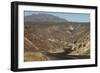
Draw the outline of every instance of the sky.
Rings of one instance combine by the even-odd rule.
[[[30,11],[24,11],[24,16],[31,16],[33,14],[40,14],[41,13],[46,14],[50,14],[61,18],[65,19],[69,21],[78,22],[90,22],[90,14],[82,13],[69,13],[65,12],[67,13],[61,12],[44,12]]]

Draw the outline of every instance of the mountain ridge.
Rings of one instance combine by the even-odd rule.
[[[46,14],[40,13],[42,14],[33,14],[29,16],[25,16],[24,19],[25,22],[67,22],[68,20],[61,18],[50,14]]]

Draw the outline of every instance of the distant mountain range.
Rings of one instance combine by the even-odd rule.
[[[24,22],[67,22],[67,20],[62,18],[60,18],[56,16],[49,14],[45,14],[41,13],[39,14],[33,14],[29,16],[25,16],[24,18]]]

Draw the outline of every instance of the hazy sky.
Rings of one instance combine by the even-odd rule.
[[[90,22],[90,14],[78,13],[71,13],[57,12],[44,12],[30,11],[25,11],[24,14],[24,16],[29,16],[33,14],[40,14],[41,13],[46,14],[50,14],[61,18],[65,19],[69,21],[78,22]]]

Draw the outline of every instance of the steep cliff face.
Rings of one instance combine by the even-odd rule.
[[[73,50],[70,54],[69,52],[69,55],[90,55],[90,36],[88,31],[87,33],[86,33],[81,37],[74,42]]]

